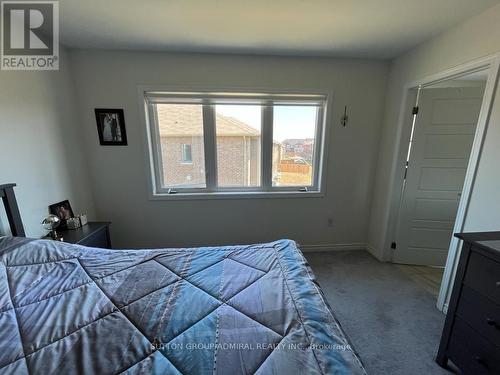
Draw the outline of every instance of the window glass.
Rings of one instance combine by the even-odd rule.
[[[161,164],[163,187],[169,187],[198,188],[202,188],[206,187],[203,123],[203,108],[201,104],[156,104],[156,110],[159,133],[159,138],[161,154]]]
[[[216,105],[216,136],[217,158],[217,178],[218,186],[223,187],[255,187],[261,185],[261,106],[257,105]]]
[[[273,122],[273,146],[272,169],[272,182],[273,186],[300,186],[307,187],[313,185],[313,171],[314,157],[316,142],[317,107],[313,106],[297,106],[279,105],[274,107]]]
[[[192,152],[191,145],[189,144],[183,144],[182,147],[182,161],[185,163],[192,163]]]
[[[303,94],[222,93],[164,92],[152,91],[145,94],[150,130],[150,155],[154,195],[185,193],[260,192],[272,194],[285,191],[318,192],[321,185],[319,167],[323,150],[323,115],[326,109],[327,96],[320,94]]]

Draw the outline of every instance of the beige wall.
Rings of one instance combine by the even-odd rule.
[[[16,71],[0,71],[0,184],[13,182],[18,184],[16,193],[27,236],[36,238],[46,234],[39,224],[48,213],[48,206],[65,199],[69,199],[75,213],[86,212],[93,219],[94,209],[89,178],[81,141],[81,131],[79,114],[76,109],[70,68],[67,53],[61,49],[61,71],[46,72]],[[0,203],[0,235],[8,232],[8,223]]]
[[[113,221],[112,232],[117,247],[188,246],[261,242],[288,237],[307,245],[344,245],[365,246],[371,195],[386,85],[387,63],[381,61],[320,58],[265,57],[257,56],[118,52],[75,50],[72,54],[81,120],[99,218]],[[326,140],[329,148],[325,180],[326,186],[325,196],[316,198],[297,198],[160,201],[149,200],[149,178],[145,132],[138,94],[138,85],[231,87],[311,90],[326,89],[334,92],[331,120],[328,124],[331,136]],[[98,143],[93,110],[97,107],[124,108],[129,145],[125,147],[101,147]],[[344,106],[348,107],[350,122],[346,128],[339,125]],[[333,218],[333,226],[328,226],[328,217]]]
[[[378,257],[386,259],[391,238],[385,236],[389,214],[391,198],[395,196],[392,191],[391,182],[394,177],[394,161],[396,157],[397,135],[397,125],[404,85],[417,79],[423,78],[475,59],[500,52],[500,4],[459,25],[393,61],[391,66],[383,127],[377,166],[376,181],[371,212],[368,242],[372,253]],[[470,204],[467,216],[465,229],[469,231],[480,230],[500,230],[500,174],[498,168],[500,157],[500,97],[497,91],[497,98],[494,103]]]

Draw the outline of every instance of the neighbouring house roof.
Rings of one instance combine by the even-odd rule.
[[[160,136],[163,137],[201,136],[203,127],[201,106],[196,105],[174,104],[158,104],[157,107]],[[260,131],[234,118],[221,115],[216,113],[216,124],[217,136],[260,136]]]

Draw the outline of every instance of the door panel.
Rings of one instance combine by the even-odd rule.
[[[429,167],[422,167],[418,189],[430,191],[436,190],[447,191],[456,191],[457,189],[461,189],[465,176],[466,168],[458,168],[436,167],[435,168]]]
[[[406,177],[406,181],[401,203],[396,241],[397,247],[393,254],[393,261],[398,263],[443,266],[445,263],[463,185],[485,87],[465,87],[463,88],[449,88],[423,89],[420,94],[419,107]]]
[[[432,101],[432,111],[431,126],[443,125],[447,124],[455,126],[455,125],[464,124],[468,125],[477,121],[477,116],[475,111],[471,111],[471,107],[473,109],[480,108],[482,103],[483,89],[481,88],[458,88],[454,89],[427,89],[427,91],[444,90],[461,90],[466,95],[470,94],[463,91],[470,91],[474,95],[473,91],[481,91],[480,97],[474,98],[437,98]]]
[[[472,146],[471,137],[468,135],[459,134],[455,135],[448,135],[430,134],[426,136],[425,144],[425,148],[424,152],[427,158],[436,159],[459,159],[468,158]]]
[[[449,241],[449,228],[445,229],[436,229],[416,228],[416,227],[411,229],[409,241],[409,246],[417,248],[441,248],[444,246],[446,246]]]
[[[425,221],[434,221],[438,223],[446,223],[450,221],[449,218],[455,216],[458,208],[455,199],[446,200],[442,199],[425,199],[417,198],[415,204],[415,208],[413,220],[416,221],[421,220],[423,225]]]

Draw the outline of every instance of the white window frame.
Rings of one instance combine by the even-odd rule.
[[[268,90],[195,90],[169,89],[154,87],[139,87],[139,91],[141,106],[144,110],[144,114],[147,142],[147,158],[150,175],[150,199],[201,199],[224,198],[262,198],[315,197],[324,196],[325,174],[327,153],[326,140],[329,133],[327,117],[331,106],[332,92],[324,91],[311,93],[293,90],[280,92]],[[262,105],[261,166],[261,187],[217,187],[217,161],[215,111],[215,104],[242,103]],[[166,187],[163,180],[163,168],[159,132],[155,104],[161,103],[190,103],[203,105],[204,150],[205,156],[206,188]],[[313,159],[313,184],[307,187],[301,186],[272,186],[273,107],[277,105],[295,105],[313,105],[318,107],[318,111]]]

